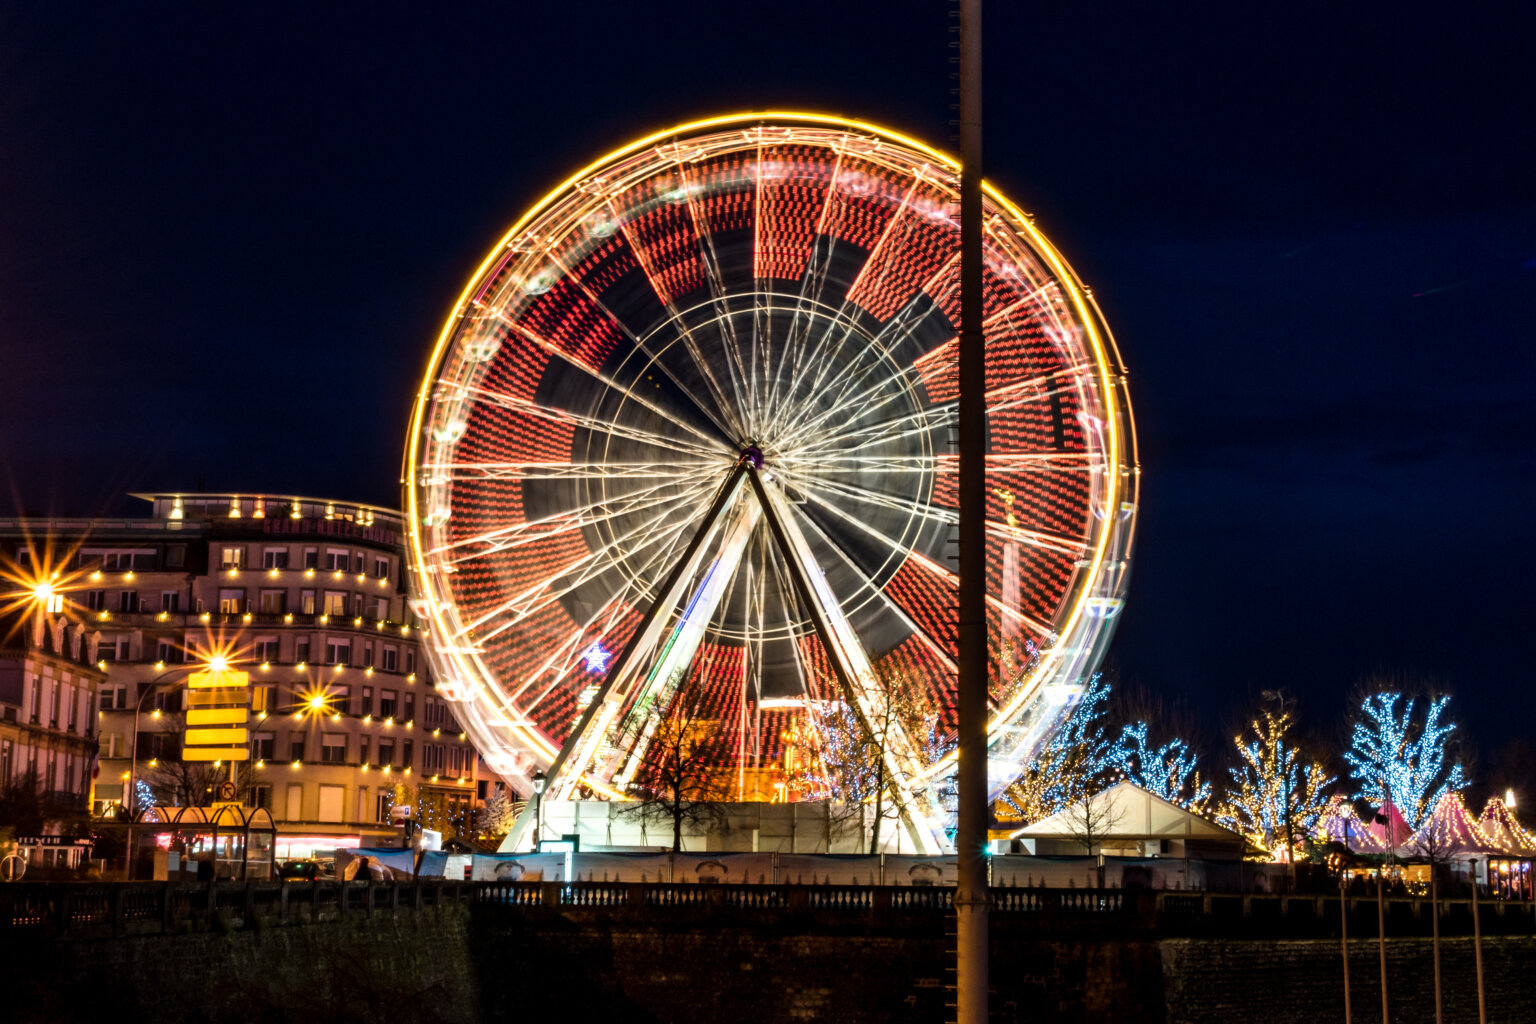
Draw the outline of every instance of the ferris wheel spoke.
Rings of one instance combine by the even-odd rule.
[[[741,341],[736,331],[734,314],[721,270],[721,265],[707,217],[699,204],[698,197],[702,192],[685,163],[678,163],[678,170],[686,186],[687,204],[696,236],[700,243],[700,256],[710,291],[712,304],[719,314],[720,330],[728,354],[732,357],[736,374],[745,374],[749,360],[743,358]],[[739,439],[750,435],[753,410],[748,409],[746,422],[733,414],[732,418],[737,428],[735,438]],[[704,359],[696,349],[690,353],[698,363]],[[734,389],[739,401],[742,396],[739,389]],[[733,384],[737,377],[733,374]]]
[[[488,612],[463,625],[455,639],[463,638],[494,618],[506,616],[493,632],[477,638],[482,642],[504,631],[603,573],[622,564],[636,552],[683,528],[668,514],[658,514],[621,536],[549,572],[544,579],[519,591]],[[684,495],[672,504],[679,505],[695,500],[694,495]],[[557,590],[553,583],[563,579],[569,581]]]
[[[454,386],[467,397],[477,398],[503,408],[565,425],[573,426],[694,456],[718,457],[722,451],[721,447],[695,445],[678,438],[661,434],[629,424],[624,424],[594,416],[579,414],[567,409],[548,407],[526,399],[480,387],[460,384]]]
[[[592,628],[600,619],[604,623],[597,632],[599,636],[608,635],[632,609],[631,599],[640,596],[640,588],[632,581],[621,590],[611,595],[605,603],[553,647],[549,656],[528,675],[525,681],[507,694],[511,702],[519,701],[531,686],[547,672],[555,676],[546,688],[523,703],[524,712],[531,715],[555,689],[559,683],[584,657],[586,638],[592,634]],[[658,566],[664,564],[672,549],[660,546],[639,568],[636,578],[643,577]]]
[[[573,268],[563,261],[558,261],[568,280],[575,281],[589,301],[603,313],[626,337],[634,349],[648,358],[649,364],[657,367],[695,408],[702,415],[709,419],[725,438],[732,439],[739,435],[725,422],[720,418],[720,412],[729,417],[729,411],[702,401],[630,328],[627,323],[615,314],[611,309],[584,280],[573,272]],[[551,252],[552,261],[558,258]]]
[[[675,303],[675,299],[663,282],[653,259],[623,214],[610,198],[609,208],[635,257],[658,299],[668,312],[671,322],[677,326],[685,352],[690,356],[716,403],[716,407],[730,422],[740,437],[744,426],[735,411],[742,406],[742,398],[737,381],[737,374],[728,375],[734,402],[728,397],[708,359],[704,356],[688,322]]]
[[[423,462],[420,468],[428,473],[439,475],[422,480],[427,484],[492,480],[531,481],[556,480],[612,480],[633,479],[648,481],[694,478],[704,472],[718,472],[720,461],[717,456],[708,460],[634,461],[584,462],[532,461],[483,462]]]
[[[445,556],[446,564],[455,565],[501,553],[528,543],[539,542],[659,507],[665,509],[662,517],[680,503],[696,499],[704,488],[696,488],[680,493],[672,486],[658,485],[630,493],[630,497],[620,500],[611,496],[600,505],[594,504],[573,512],[564,512],[463,538],[430,549],[428,554]],[[476,544],[485,545],[480,549],[466,553],[450,554]],[[656,491],[666,491],[657,498]],[[600,513],[590,510],[602,508]]]
[[[911,210],[911,203],[922,178],[914,175],[895,213],[889,218],[880,235],[846,292],[836,320],[848,324],[836,346],[827,346],[809,388],[810,394],[816,394],[825,386],[824,374],[833,367],[841,365],[842,347],[851,335],[856,315],[853,311],[859,308],[851,297],[858,293],[866,274],[878,264],[883,271],[888,265],[883,260],[884,248],[892,233]]]
[[[623,395],[625,400],[633,402],[684,431],[694,435],[706,444],[718,443],[721,439],[707,434],[661,407],[637,389],[620,384],[609,375],[515,321],[506,321],[509,327],[534,345],[559,358],[603,384],[611,392]],[[726,443],[730,443],[730,432],[724,432]],[[698,402],[688,393],[690,401]],[[701,406],[700,411],[709,414]]]

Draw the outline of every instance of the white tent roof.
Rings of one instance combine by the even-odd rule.
[[[1120,782],[1090,799],[1101,801],[1094,814],[1105,821],[1104,837],[1105,841],[1163,839],[1185,837],[1225,840],[1240,844],[1246,842],[1240,834],[1197,815],[1129,782]],[[1081,821],[1082,811],[1073,809],[1086,804],[1087,800],[1010,834],[1010,838],[1026,838],[1071,839],[1074,834],[1073,821]]]

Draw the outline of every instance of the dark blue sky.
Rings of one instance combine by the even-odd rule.
[[[1319,731],[1341,721],[1349,688],[1378,666],[1432,674],[1456,692],[1455,714],[1485,754],[1532,730],[1523,635],[1530,613],[1532,468],[1536,220],[1527,45],[1532,25],[1519,4],[1069,4],[1057,1],[987,10],[988,171],[1040,224],[1096,290],[1130,367],[1145,477],[1134,589],[1111,659],[1126,682],[1191,707],[1220,743],[1261,687],[1287,686]],[[726,110],[806,107],[871,119],[946,146],[948,52],[944,4],[792,2],[725,4],[441,5],[9,5],[0,15],[0,465],[25,510],[95,513],[132,488],[271,489],[395,503],[404,425],[419,368],[462,279],[520,210],[575,168],[640,132]]]

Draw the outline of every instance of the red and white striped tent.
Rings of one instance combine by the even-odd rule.
[[[1497,843],[1504,852],[1521,857],[1536,855],[1536,839],[1519,822],[1512,811],[1501,799],[1494,797],[1488,801],[1478,822],[1481,832],[1489,839]]]

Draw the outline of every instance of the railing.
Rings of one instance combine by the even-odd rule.
[[[351,914],[389,913],[470,902],[475,896],[475,883],[424,880],[377,884],[372,882],[130,883],[18,883],[0,886],[0,933],[28,929],[76,937],[98,937],[183,932],[336,921]]]
[[[855,921],[923,927],[953,911],[954,890],[950,887],[612,882],[467,882],[407,879],[395,882],[19,883],[0,885],[0,933],[26,931],[86,938],[333,922],[354,915],[388,914],[449,905],[473,905],[477,913],[546,916],[597,914],[651,918],[734,917],[744,922],[803,914],[818,922]],[[1067,928],[1173,937],[1190,936],[1314,938],[1338,935],[1341,914],[1347,915],[1351,937],[1376,937],[1376,899],[1347,897],[1341,910],[1339,896],[1250,895],[1114,889],[993,888],[990,892],[991,915],[997,928]],[[1531,902],[1479,902],[1479,924],[1484,935],[1536,935],[1536,909]],[[1382,914],[1389,937],[1427,936],[1432,932],[1434,912],[1428,899],[1385,899]],[[1473,933],[1471,900],[1440,900],[1438,906],[1440,933],[1448,937]]]

